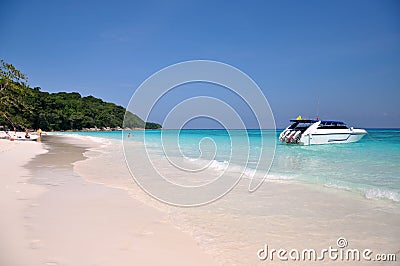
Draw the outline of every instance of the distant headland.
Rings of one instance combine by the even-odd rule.
[[[136,115],[128,111],[123,107],[92,96],[82,97],[79,93],[75,92],[69,93],[65,92],[51,93],[41,91],[41,88],[37,87],[32,88],[27,85],[27,77],[12,65],[0,59],[0,126],[7,128],[21,130],[28,128],[36,129],[40,128],[46,131],[89,131],[135,129],[161,129],[161,125],[150,122],[146,122]]]

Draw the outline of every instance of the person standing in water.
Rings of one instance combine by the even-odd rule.
[[[42,132],[41,128],[40,127],[37,131],[38,136],[39,136],[38,140],[40,141],[41,140]]]

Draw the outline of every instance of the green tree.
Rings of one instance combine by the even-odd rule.
[[[13,126],[23,128],[30,126],[29,119],[32,114],[32,107],[26,103],[26,99],[32,95],[31,90],[29,90],[26,84],[27,80],[26,76],[18,70],[12,65],[0,60],[0,115],[1,117],[0,122],[3,122],[3,124],[10,124]],[[21,113],[25,114],[23,116],[17,115]]]

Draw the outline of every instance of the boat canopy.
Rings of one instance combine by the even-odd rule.
[[[289,121],[291,122],[306,123],[314,123],[319,121],[320,120],[315,120],[301,119],[302,120],[298,119],[293,119]]]
[[[331,120],[321,120],[321,123],[324,124],[345,124],[345,123],[341,121]]]
[[[307,123],[314,123],[320,121],[320,120],[304,119],[299,120],[293,119],[291,120],[290,121],[290,122]],[[345,123],[341,121],[329,120],[321,120],[321,125],[322,124],[342,124],[344,125]]]

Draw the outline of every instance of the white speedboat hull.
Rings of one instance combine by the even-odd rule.
[[[318,144],[326,144],[347,143],[356,142],[363,138],[367,133],[367,131],[363,129],[356,129],[347,127],[343,122],[337,121],[304,120],[290,120],[294,123],[285,129],[279,136],[279,140],[284,143],[291,144],[309,145]]]
[[[300,140],[299,144],[305,145],[322,144],[346,143],[356,142],[362,139],[366,134],[365,132],[364,134],[358,133],[340,133],[335,134],[310,134],[303,136]]]
[[[19,141],[36,141],[40,138],[36,135],[32,135],[28,138],[22,137],[13,138],[11,139],[10,137],[10,140]]]

